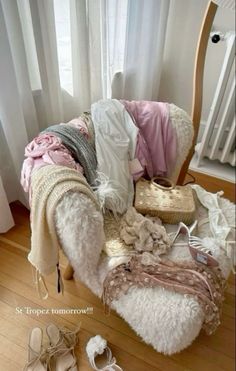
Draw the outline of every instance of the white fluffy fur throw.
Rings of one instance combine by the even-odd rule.
[[[87,285],[96,295],[100,295],[101,291],[101,285],[98,279],[98,263],[105,240],[105,236],[103,230],[103,217],[100,211],[97,210],[94,203],[85,195],[76,193],[71,191],[67,193],[59,203],[56,209],[56,225],[61,244],[66,255],[75,273],[75,279],[79,279]]]
[[[131,288],[127,295],[120,296],[119,300],[113,302],[113,308],[141,337],[146,343],[151,345],[158,351],[169,355],[180,351],[189,346],[198,335],[201,329],[203,320],[203,312],[197,301],[193,297],[157,288]],[[76,193],[70,192],[64,196],[56,210],[56,222],[62,244],[71,264],[75,270],[75,276],[87,285],[96,295],[101,296],[102,290],[102,283],[108,270],[128,259],[126,257],[108,257],[104,255],[100,258],[101,249],[105,238],[101,233],[102,217],[96,210],[90,200],[83,196],[78,197]],[[213,254],[218,260],[224,276],[228,277],[230,270],[230,261],[216,243],[211,243],[211,249]],[[188,247],[177,246],[170,251],[169,258],[177,261],[183,259],[191,259]],[[228,200],[220,199],[220,205],[229,223],[234,225],[234,206]],[[205,239],[209,234],[209,224],[205,224],[198,230],[198,236]],[[200,221],[207,216],[207,211],[200,205],[198,211]],[[171,231],[177,226],[166,226]]]

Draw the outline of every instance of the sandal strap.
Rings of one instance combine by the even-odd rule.
[[[49,371],[51,371],[51,367],[50,363],[52,358],[56,356],[64,356],[69,353],[71,353],[74,359],[74,360],[73,364],[69,367],[71,368],[75,367],[77,363],[75,355],[74,349],[78,341],[78,335],[80,327],[80,325],[73,331],[64,328],[60,329],[59,328],[60,338],[57,344],[53,345],[52,345],[47,349],[48,357],[47,364]]]
[[[51,371],[52,371],[51,366],[51,359],[56,356],[64,356],[70,353],[72,354],[73,358],[73,362],[70,366],[70,369],[76,366],[77,363],[74,351],[74,347],[68,348],[64,348],[56,349],[56,347],[55,345],[54,349],[48,349],[47,367],[48,370]],[[69,371],[69,369],[67,370]]]
[[[112,356],[111,348],[107,347],[105,349],[107,357],[107,365],[101,368],[98,368],[95,361],[95,357],[93,355],[93,358],[89,358],[90,363],[94,370],[99,371],[123,371],[123,369],[119,366],[116,363],[116,358]]]
[[[48,294],[48,289],[44,278],[43,275],[41,275],[38,269],[34,269],[32,266],[32,272],[34,283],[35,283],[38,294],[41,300],[45,300],[48,298],[49,292]]]
[[[39,361],[41,362],[43,367],[47,359],[46,355],[46,351],[44,350],[40,353],[35,352],[30,346],[29,344],[28,346],[31,352],[35,354],[35,357],[28,361],[24,367],[23,371],[27,371],[27,369],[35,364]],[[46,371],[46,367],[45,370]]]
[[[104,371],[119,371],[117,370],[123,371],[123,369],[119,366],[116,364],[116,358],[114,357],[112,357],[112,353],[110,348],[108,347],[107,346],[106,351],[109,364],[106,367],[105,365]]]
[[[80,328],[80,324],[74,331],[69,330],[64,328],[60,329],[59,330],[62,337],[65,342],[69,347],[74,346],[77,344],[78,340],[78,336]]]

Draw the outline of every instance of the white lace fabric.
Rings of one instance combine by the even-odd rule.
[[[215,193],[211,193],[202,188],[201,186],[195,184],[191,186],[195,191],[200,202],[208,211],[208,217],[201,220],[199,224],[200,226],[206,223],[209,223],[209,227],[213,238],[221,247],[225,252],[225,253],[230,260],[232,270],[235,274],[235,262],[236,243],[235,238],[231,240],[232,232],[235,228],[235,221],[233,224],[229,223],[225,214],[220,204],[220,198],[223,194],[222,191]]]

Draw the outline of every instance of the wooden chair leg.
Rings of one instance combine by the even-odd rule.
[[[74,271],[71,265],[68,263],[67,265],[63,276],[65,280],[71,280],[73,277]]]

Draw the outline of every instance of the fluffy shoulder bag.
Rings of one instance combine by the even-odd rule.
[[[175,186],[169,179],[161,177],[154,177],[149,181],[141,177],[136,184],[135,199],[135,209],[142,214],[148,214],[154,216],[158,216],[164,223],[173,224],[177,224],[181,221],[189,226],[194,220],[196,208],[192,189],[189,185],[181,186]]]

